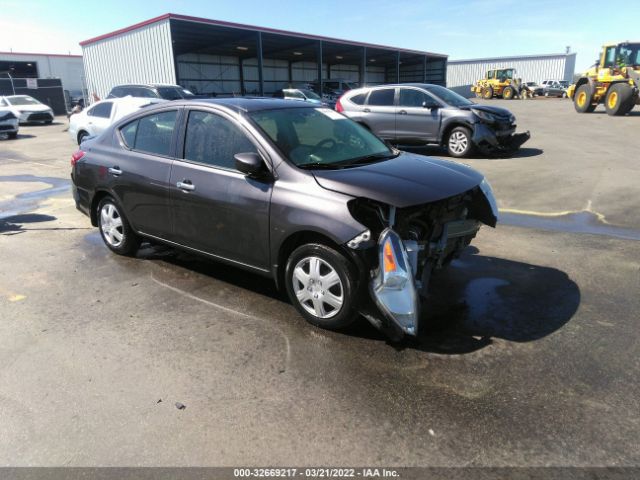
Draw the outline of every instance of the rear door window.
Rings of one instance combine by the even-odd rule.
[[[175,128],[177,114],[177,110],[172,110],[148,115],[128,124],[121,128],[121,136],[126,145],[130,148],[147,153],[165,156],[171,155],[171,145]]]
[[[367,104],[371,106],[394,106],[395,88],[390,88],[388,89],[381,89],[372,91],[369,95]]]

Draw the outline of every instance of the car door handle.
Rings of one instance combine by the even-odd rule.
[[[370,112],[370,109],[369,108],[365,108],[364,110],[363,108],[363,112],[368,113]]]
[[[123,173],[121,169],[117,166],[113,166],[115,167],[110,167],[108,170],[109,173],[115,176],[118,176],[122,174]]]
[[[192,184],[190,180],[183,180],[182,182],[178,182],[176,183],[176,187],[181,190],[186,192],[195,190],[195,186]]]
[[[405,110],[400,110],[398,113],[402,115],[407,115],[407,111]]]

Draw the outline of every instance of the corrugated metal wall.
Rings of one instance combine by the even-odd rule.
[[[89,98],[95,93],[102,99],[106,97],[112,87],[119,84],[134,83],[165,83],[176,84],[174,61],[169,20],[164,20],[102,40],[83,46],[84,69]]]
[[[487,71],[493,69],[514,67],[517,71],[517,76],[524,81],[535,81],[539,83],[545,80],[563,80],[572,81],[575,68],[576,53],[567,54],[531,56],[469,60],[449,61],[447,68],[447,87],[462,94],[470,95],[470,87],[478,80],[484,77]]]

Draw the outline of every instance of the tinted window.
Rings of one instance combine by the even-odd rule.
[[[213,113],[198,111],[191,111],[188,119],[185,142],[184,159],[192,161],[229,169],[235,169],[235,162],[234,157],[235,153],[257,152],[255,146],[241,130],[229,120]]]
[[[87,115],[95,117],[106,118],[110,118],[112,109],[112,102],[105,102],[97,105],[90,109],[87,113]]]
[[[394,106],[394,99],[395,89],[382,89],[380,90],[375,90],[370,93],[368,100],[368,105],[379,106]]]
[[[124,96],[130,95],[134,97],[149,98],[156,98],[158,97],[155,92],[148,88],[142,87],[130,87],[125,89]]]
[[[355,104],[360,105],[364,105],[366,98],[367,94],[366,93],[362,93],[354,96],[350,98],[350,101]]]
[[[136,131],[132,134],[135,136],[134,149],[149,153],[168,156],[170,153],[172,136],[174,131],[177,113],[176,111],[171,111],[153,114],[146,116],[138,120]],[[129,140],[131,140],[131,132],[127,132]],[[129,123],[127,127],[133,128]],[[123,138],[125,133],[123,128]]]
[[[417,90],[402,88],[400,89],[399,106],[408,107],[423,107],[423,102],[428,106],[436,103],[433,99],[423,92]]]

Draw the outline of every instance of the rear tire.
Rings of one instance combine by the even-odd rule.
[[[621,116],[627,114],[633,106],[633,91],[629,85],[624,83],[616,83],[610,87],[605,98],[605,107],[608,115],[615,116]]]
[[[514,89],[511,87],[505,87],[502,94],[502,98],[506,100],[510,100],[514,98],[515,93]]]
[[[468,128],[460,126],[451,130],[447,139],[447,149],[450,156],[457,158],[464,158],[470,156],[474,150],[474,146],[472,142],[472,133]]]
[[[135,254],[139,248],[141,241],[132,229],[121,208],[111,196],[106,196],[99,202],[96,215],[101,236],[106,246],[112,251],[120,255],[131,256]]]
[[[490,86],[486,87],[485,87],[482,92],[482,98],[487,99],[492,99],[494,94],[494,91],[492,87]]]
[[[579,113],[590,113],[594,111],[597,105],[592,104],[593,98],[593,93],[591,88],[588,84],[584,84],[579,87],[575,93],[574,98],[574,106],[575,110]]]
[[[348,259],[333,248],[323,244],[311,243],[296,248],[290,255],[286,265],[285,274],[285,287],[291,303],[306,321],[316,326],[332,330],[345,328],[357,320],[357,304],[358,280],[353,268]]]
[[[18,132],[12,132],[8,133],[8,139],[16,139],[18,134]]]

